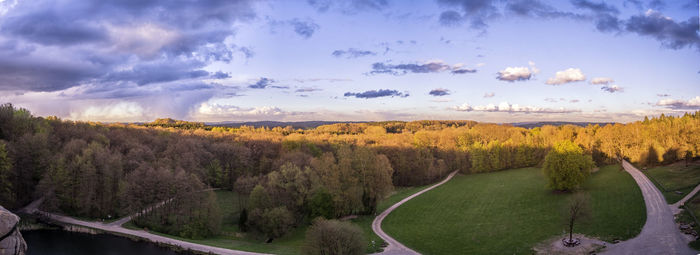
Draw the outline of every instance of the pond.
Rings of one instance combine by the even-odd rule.
[[[190,253],[179,253],[167,248],[161,247],[152,243],[141,241],[134,241],[128,238],[105,234],[96,234],[78,233],[59,230],[47,229],[23,231],[22,234],[28,246],[28,255],[92,255],[96,254],[111,255],[132,254],[155,255],[184,255]]]

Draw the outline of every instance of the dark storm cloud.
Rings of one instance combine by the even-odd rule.
[[[619,10],[614,6],[609,5],[604,2],[594,2],[586,0],[571,0],[572,3],[575,7],[583,9],[587,9],[597,13],[607,13],[618,14]]]
[[[450,72],[453,74],[463,74],[472,73],[476,73],[477,71],[476,69],[460,68],[458,69],[454,69]]]
[[[230,62],[235,51],[240,51],[249,58],[253,51],[225,44],[224,39],[235,34],[232,26],[235,22],[248,20],[256,16],[248,1],[173,1],[165,0],[143,1],[85,1],[69,0],[60,2],[36,0],[32,1],[20,1],[4,15],[0,27],[0,74],[0,90],[56,91],[89,83],[102,83],[117,84],[128,82],[144,85],[156,82],[168,82],[184,79],[204,79],[213,75],[201,69],[214,61]],[[159,70],[164,68],[173,68],[173,70]]]
[[[649,10],[643,15],[639,15],[633,16],[626,22],[625,29],[630,32],[636,33],[643,36],[650,36],[661,42],[662,46],[672,49],[680,49],[688,47],[694,47],[700,51],[700,37],[698,34],[698,16],[692,17],[685,21],[677,22],[656,11]]]
[[[4,58],[0,55],[0,90],[20,90],[43,91],[54,91],[67,88],[74,86],[78,82],[84,81],[99,74],[99,70],[93,66],[82,64],[65,63],[50,61],[35,61],[22,59]]]
[[[95,24],[87,21],[71,21],[51,11],[46,10],[41,12],[32,13],[22,16],[18,16],[10,17],[2,24],[1,31],[11,36],[21,38],[45,45],[69,45],[104,41],[108,39],[106,31]]]
[[[439,20],[442,25],[449,26],[454,26],[459,25],[462,23],[463,19],[460,13],[451,10],[449,11],[445,11],[440,14]]]
[[[632,16],[628,19],[619,18],[620,10],[614,5],[604,1],[586,0],[571,0],[571,4],[577,9],[585,12],[579,13],[562,11],[539,0],[518,0],[506,1],[502,11],[498,0],[437,0],[437,2],[448,9],[442,12],[438,19],[442,25],[451,26],[459,25],[465,22],[469,22],[471,28],[485,30],[488,26],[487,21],[505,14],[535,18],[564,18],[592,22],[598,31],[613,33],[631,32],[639,35],[652,37],[660,41],[663,47],[671,49],[680,49],[688,47],[694,47],[700,50],[700,40],[698,36],[698,17],[692,17],[685,21],[678,22],[653,10],[662,10],[667,5],[662,1],[653,0],[646,3],[638,0],[628,0],[623,2],[622,6],[633,6],[640,10],[647,9],[646,13]],[[689,1],[681,7],[697,9],[697,1]]]
[[[332,52],[332,55],[336,57],[342,57],[344,56],[348,58],[356,58],[366,56],[373,56],[377,54],[377,53],[372,51],[366,50],[360,50],[352,48],[350,48],[346,50],[336,50]]]
[[[505,10],[509,13],[521,16],[536,18],[566,18],[579,19],[584,18],[580,15],[568,12],[564,12],[557,10],[557,9],[538,0],[515,0],[513,1],[509,1],[506,5]]]
[[[382,89],[379,90],[371,90],[363,92],[358,93],[348,92],[344,93],[345,98],[346,97],[352,97],[368,99],[370,98],[387,97],[407,97],[409,96],[408,92],[400,92],[396,90]]]
[[[449,71],[454,74],[475,73],[477,70],[460,67],[454,67],[446,64],[440,61],[432,61],[421,64],[392,64],[377,62],[372,65],[372,71],[368,72],[371,74],[380,74],[403,75],[409,73],[437,73],[445,71]]]
[[[308,39],[309,38],[320,28],[320,26],[312,21],[302,21],[298,19],[294,19],[289,21],[290,25],[292,25],[294,32],[303,37]]]
[[[198,62],[174,62],[172,63],[152,63],[136,65],[131,69],[110,73],[100,80],[107,82],[133,82],[139,85],[144,85],[153,83],[168,82],[185,79],[206,78],[210,76],[210,73],[196,68],[203,65]]]
[[[258,81],[253,84],[251,84],[248,86],[249,88],[258,89],[263,89],[276,81],[273,80],[268,78],[262,77],[258,80]]]
[[[494,0],[438,0],[438,3],[449,8],[457,8],[461,13],[461,14],[455,10],[450,10],[443,12],[440,16],[440,22],[444,25],[453,25],[461,23],[464,21],[468,21],[471,27],[477,29],[483,29],[487,27],[486,20],[500,15],[498,10],[495,5],[496,1]]]
[[[434,96],[443,96],[450,95],[450,91],[446,89],[438,88],[439,89],[434,89],[429,92],[429,95]]]
[[[622,23],[617,17],[619,11],[616,6],[609,5],[604,2],[594,2],[586,0],[572,0],[571,2],[576,8],[585,10],[590,11],[593,15],[591,18],[595,24],[597,29],[602,32],[620,32]]]
[[[382,10],[389,6],[388,0],[308,0],[307,3],[319,12],[325,12],[331,9],[336,10],[344,14],[355,14],[359,12],[366,11],[377,11]]]
[[[218,71],[214,73],[211,73],[210,78],[215,79],[224,79],[229,78],[231,77],[229,73],[224,72],[220,71]]]

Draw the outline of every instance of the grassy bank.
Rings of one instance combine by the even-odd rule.
[[[458,176],[449,182],[403,205],[385,219],[383,227],[386,232],[408,246],[424,254],[529,254],[533,246],[539,242],[564,232],[564,222],[562,210],[566,205],[569,194],[554,193],[545,187],[546,182],[539,168],[524,168],[490,173]],[[592,216],[590,220],[580,227],[577,232],[607,240],[618,239],[628,239],[639,233],[646,219],[645,208],[641,192],[632,178],[617,166],[606,166],[596,173],[584,184],[583,191],[590,195]]]
[[[700,161],[694,161],[686,167],[684,160],[669,165],[654,167],[643,172],[651,179],[660,190],[669,204],[672,204],[678,201],[687,195],[696,186],[700,183]]]

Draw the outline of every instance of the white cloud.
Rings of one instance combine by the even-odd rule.
[[[493,92],[489,92],[491,93],[485,93],[483,97],[486,98],[490,98],[495,96],[495,93]]]
[[[605,77],[595,77],[597,78],[593,78],[590,83],[592,84],[599,85],[607,85],[614,82],[615,81],[611,78]]]
[[[517,81],[521,81],[528,80],[532,77],[533,73],[528,67],[508,67],[503,70],[499,71],[498,74],[497,79],[504,81],[508,81],[510,82]]]
[[[521,106],[517,104],[511,104],[507,102],[502,102],[497,105],[491,104],[479,106],[473,106],[473,107],[466,103],[458,106],[453,107],[452,109],[457,111],[478,112],[496,112],[519,113],[566,113],[581,112],[581,110],[560,108],[558,109],[550,108],[546,108],[531,106]]]
[[[582,81],[586,79],[585,76],[580,69],[576,68],[568,68],[568,69],[561,71],[556,72],[554,77],[547,80],[546,84],[553,85],[558,85],[573,82]]]
[[[684,109],[695,110],[700,109],[700,96],[696,96],[696,97],[689,100],[667,99],[663,99],[657,102],[656,106],[662,106],[673,109]]]
[[[302,113],[285,111],[278,107],[271,106],[255,107],[242,107],[231,105],[205,102],[199,105],[190,116],[196,119],[207,121],[237,121],[241,120],[245,121],[252,120],[282,120],[287,118],[288,116],[293,115],[304,114]]]
[[[610,93],[621,92],[625,91],[624,90],[623,88],[616,85],[606,85],[600,88],[602,89],[602,90]]]
[[[531,79],[534,75],[539,73],[540,71],[535,65],[535,63],[531,61],[528,62],[529,67],[507,67],[503,70],[499,71],[497,78],[499,80],[512,82],[515,81],[522,81]]]
[[[128,122],[133,121],[146,120],[145,112],[143,108],[140,104],[133,102],[128,102],[124,101],[115,103],[103,105],[91,106],[86,107],[84,110],[76,112],[71,112],[68,118],[73,120],[96,121],[111,121],[116,122],[123,121]]]

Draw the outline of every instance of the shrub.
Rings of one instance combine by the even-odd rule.
[[[294,218],[287,208],[283,206],[267,209],[256,208],[250,211],[249,220],[252,227],[264,234],[269,238],[275,238],[283,236],[286,233],[293,227],[294,222]]]
[[[343,222],[336,220],[328,220],[321,218],[317,218],[306,232],[306,237],[304,249],[305,254],[316,255],[328,254],[345,255],[356,255],[364,254],[365,245],[366,243],[361,229],[347,222]]]

